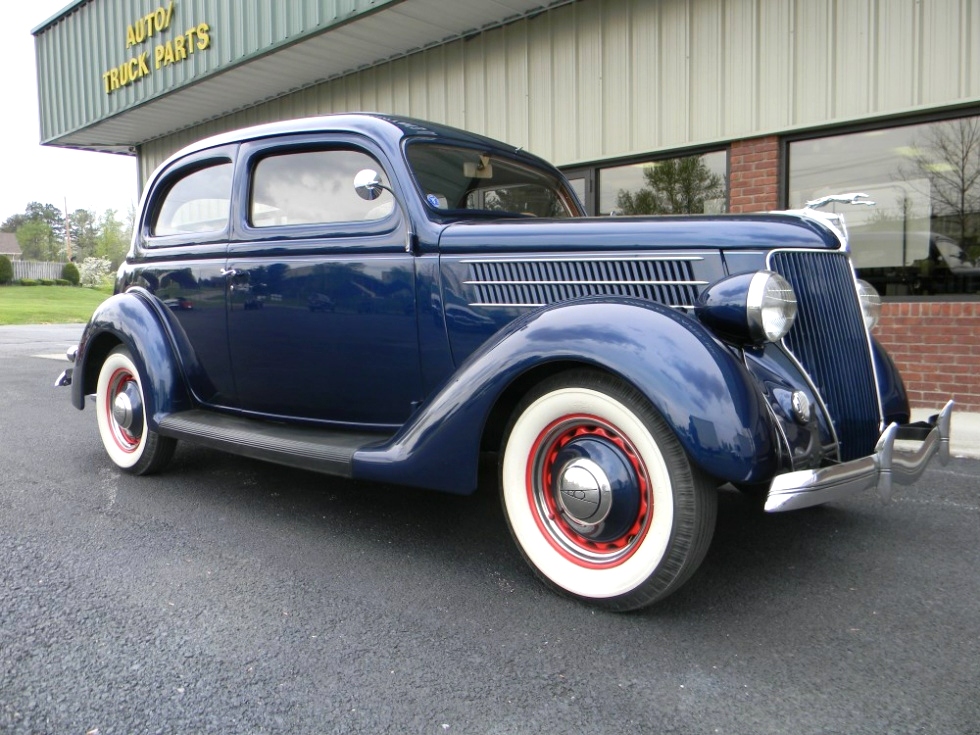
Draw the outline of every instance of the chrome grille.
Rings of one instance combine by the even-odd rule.
[[[848,256],[842,252],[777,251],[770,254],[769,266],[789,281],[797,295],[798,311],[795,323],[782,342],[811,376],[831,415],[840,443],[843,462],[873,453],[880,431],[880,406],[869,345]]]
[[[475,260],[466,261],[469,267],[468,285],[475,289],[476,294],[471,306],[539,306],[584,296],[609,295],[645,299],[680,308],[692,308],[702,287],[707,283],[696,279],[693,270],[693,263],[703,259],[699,256],[683,257],[615,257],[562,259],[556,258]]]

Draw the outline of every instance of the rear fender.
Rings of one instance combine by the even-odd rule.
[[[530,371],[548,363],[590,365],[619,376],[643,392],[671,426],[695,465],[721,480],[752,483],[770,479],[778,471],[778,451],[771,417],[746,368],[696,321],[660,304],[637,300],[593,299],[556,304],[516,320],[469,358],[440,390],[390,442],[355,453],[353,472],[355,478],[413,485],[464,494],[475,490],[482,431],[497,400],[512,383]]]
[[[171,332],[153,302],[153,298],[137,290],[110,297],[98,307],[84,330],[77,354],[71,387],[73,406],[83,409],[85,396],[96,392],[99,371],[109,352],[121,343],[128,348],[139,371],[145,394],[147,424],[155,430],[163,416],[190,407],[191,402],[180,367],[175,357]]]

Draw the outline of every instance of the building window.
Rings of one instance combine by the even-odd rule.
[[[650,160],[633,164],[598,169],[599,214],[713,214],[727,211],[728,194],[727,175],[727,151],[717,151],[703,154],[657,160]]]
[[[873,207],[835,205],[825,208],[845,215],[854,261],[860,277],[870,282],[885,296],[900,297],[980,294],[980,117],[970,117],[789,142],[788,206],[800,207],[812,199],[833,193],[864,192],[877,204]]]

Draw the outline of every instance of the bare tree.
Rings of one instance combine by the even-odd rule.
[[[964,248],[980,245],[978,234],[980,227],[980,117],[970,117],[927,126],[920,140],[913,141],[910,161],[899,169],[901,178],[913,185],[915,181],[924,179],[929,182],[929,190],[924,192],[930,199],[933,217],[943,219],[951,226],[946,234],[955,237]]]

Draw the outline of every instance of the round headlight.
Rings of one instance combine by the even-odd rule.
[[[746,307],[750,331],[755,340],[775,342],[781,339],[791,328],[797,314],[797,299],[791,286],[782,276],[770,271],[759,271],[753,275],[747,294]]]
[[[878,323],[881,312],[881,299],[879,294],[873,286],[864,280],[857,280],[857,290],[864,320],[867,329],[870,330]]]

